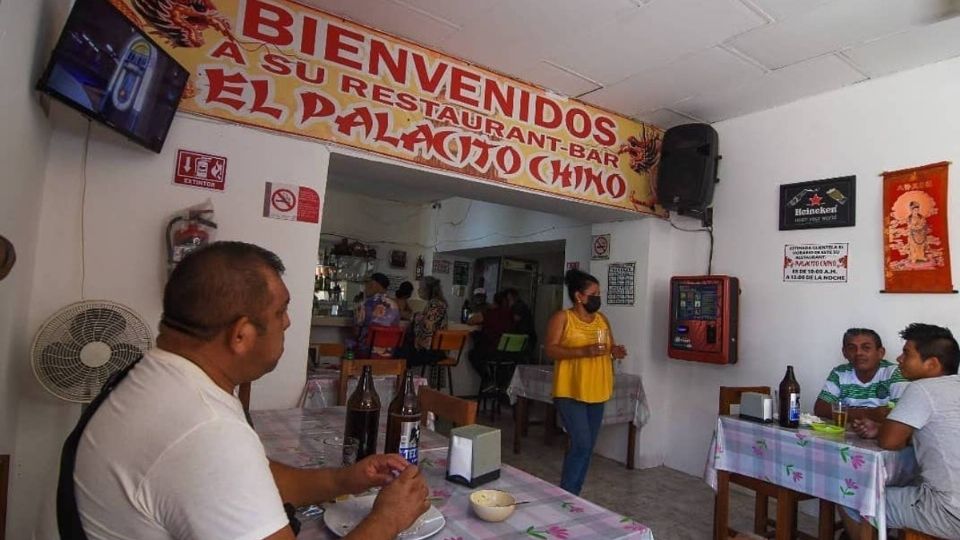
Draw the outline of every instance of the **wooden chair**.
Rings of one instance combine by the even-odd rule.
[[[771,539],[775,534],[777,521],[769,518],[769,498],[778,498],[779,486],[754,478],[734,473],[729,473],[729,482],[742,486],[755,492],[754,533]],[[746,387],[728,387],[720,386],[718,411],[720,415],[729,415],[733,405],[739,405],[743,394],[753,392],[770,395],[772,390],[768,386]],[[835,506],[832,502],[820,500],[820,511],[819,538],[833,538]],[[790,516],[787,510],[793,515],[792,522],[796,528],[797,501],[815,499],[809,495],[793,492],[792,504],[789,509],[778,509],[778,514]],[[726,521],[726,504],[721,507],[720,494],[718,493],[715,510],[714,539],[723,537],[717,529],[717,518],[722,511],[724,524]],[[794,529],[793,536],[800,538],[816,538]],[[727,526],[727,536],[736,536],[739,532]]]
[[[477,402],[448,395],[428,387],[420,387],[418,394],[422,416],[421,422],[424,426],[428,425],[428,413],[432,413],[438,418],[450,421],[456,426],[461,426],[475,424],[477,415]]]
[[[317,342],[309,344],[308,355],[309,361],[314,365],[318,364],[322,357],[332,357],[341,358],[344,356],[346,349],[344,344],[340,343],[333,343]]]
[[[400,350],[403,344],[405,329],[398,326],[382,326],[372,325],[367,329],[366,343],[366,347],[370,352],[370,358],[392,358],[392,354],[394,354]],[[385,355],[374,352],[378,349],[382,350],[387,349],[394,352],[389,355]]]
[[[500,374],[501,369],[514,367],[525,354],[529,336],[525,334],[515,334],[503,333],[492,356],[487,362],[487,368],[490,375],[486,378],[481,378],[481,386],[478,390],[478,401],[484,409],[488,399],[493,399],[494,403],[491,407],[491,418],[495,418],[500,411],[500,398],[506,394],[506,388],[502,386]],[[493,389],[485,391],[483,387],[485,380],[493,383]]]
[[[398,378],[395,388],[399,388],[402,382],[406,369],[406,362],[404,359],[386,358],[378,358],[376,359],[347,359],[341,360],[337,403],[340,405],[345,405],[347,401],[347,388],[350,377],[358,377],[362,374],[364,366],[370,365],[372,369],[373,375],[394,375]],[[388,406],[388,403],[383,403],[382,406]]]
[[[944,540],[937,537],[931,536],[920,532],[908,529],[902,529],[901,531],[900,540]]]
[[[449,393],[452,397],[454,393],[452,374],[452,368],[459,364],[469,333],[468,331],[446,330],[441,330],[434,333],[431,344],[431,349],[435,351],[442,351],[444,355],[435,365],[441,368],[446,367],[447,382]],[[442,384],[438,382],[437,389],[442,388]]]

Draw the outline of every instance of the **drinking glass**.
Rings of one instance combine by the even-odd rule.
[[[838,401],[832,404],[832,417],[833,421],[836,426],[845,428],[848,415],[848,408],[842,401]]]
[[[596,332],[596,342],[600,349],[604,353],[608,351],[608,331],[604,328],[598,328]]]
[[[322,440],[321,452],[322,452],[324,466],[329,467],[337,467],[353,465],[356,462],[359,445],[359,441],[355,438],[351,437],[346,437],[332,436]]]

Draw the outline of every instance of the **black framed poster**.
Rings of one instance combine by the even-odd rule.
[[[813,181],[780,185],[779,216],[779,230],[788,230],[855,226],[855,194],[856,176],[846,176]]]

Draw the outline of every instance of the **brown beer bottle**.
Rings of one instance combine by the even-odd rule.
[[[412,371],[408,370],[405,377],[402,391],[397,393],[389,406],[385,446],[384,453],[398,453],[412,464],[418,463],[421,412],[418,398],[414,384]]]
[[[799,425],[800,413],[800,387],[794,375],[793,366],[788,366],[786,373],[779,386],[779,425],[783,427],[792,428],[797,428]]]
[[[358,442],[357,460],[376,453],[378,427],[381,404],[380,399],[374,387],[371,367],[368,365],[363,367],[363,372],[356,388],[348,400],[344,437],[356,438]]]

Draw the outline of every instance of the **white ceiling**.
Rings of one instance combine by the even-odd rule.
[[[768,108],[877,77],[960,55],[960,0],[304,0],[325,10],[565,95],[665,128],[689,122],[715,122]]]

